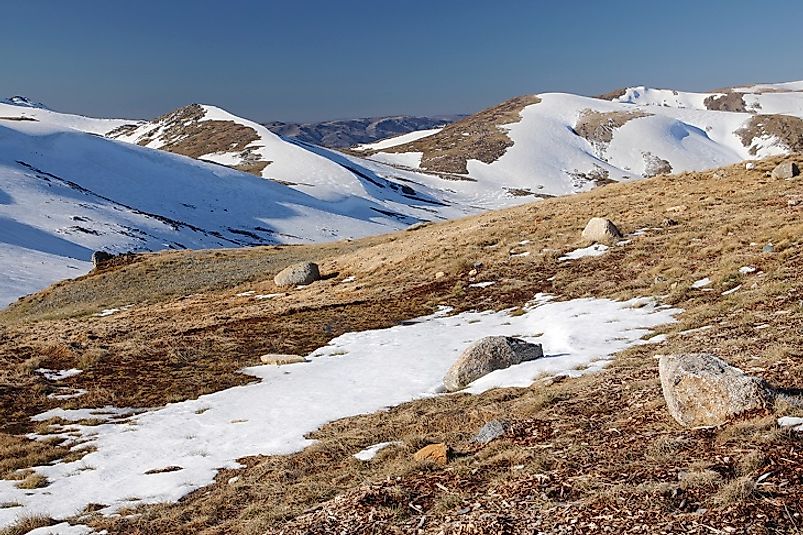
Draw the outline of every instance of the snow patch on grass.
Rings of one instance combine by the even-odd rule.
[[[679,311],[644,299],[620,302],[604,299],[578,299],[560,302],[542,294],[512,315],[511,310],[462,313],[447,317],[448,309],[391,328],[343,334],[308,356],[309,363],[291,369],[266,365],[243,370],[261,381],[133,415],[131,409],[114,408],[69,410],[55,409],[34,417],[38,422],[54,417],[75,421],[89,419],[97,425],[67,424],[54,427],[71,444],[94,449],[78,461],[35,467],[36,472],[49,479],[50,485],[41,489],[16,489],[14,481],[0,481],[0,502],[17,502],[23,506],[0,511],[0,525],[8,525],[21,516],[40,515],[58,519],[71,517],[91,502],[109,505],[101,511],[108,515],[125,506],[176,501],[191,491],[210,483],[221,468],[239,468],[238,458],[254,455],[293,454],[314,442],[305,437],[323,424],[345,417],[377,411],[419,398],[441,395],[444,374],[468,344],[488,335],[516,336],[543,345],[545,357],[491,373],[470,384],[466,391],[476,393],[499,387],[525,387],[541,376],[557,374],[575,376],[603,368],[618,351],[644,342],[654,327],[672,322]],[[169,466],[181,466],[183,470],[159,471]]]
[[[603,244],[595,244],[590,246],[576,249],[559,258],[559,261],[564,261],[575,260],[587,257],[595,257],[603,255],[608,251],[609,247]]]

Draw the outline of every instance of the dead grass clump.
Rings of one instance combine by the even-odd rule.
[[[46,487],[49,483],[48,479],[44,476],[40,474],[36,473],[31,473],[26,477],[22,480],[15,484],[16,487],[22,489],[34,489]]]
[[[746,105],[743,94],[738,92],[729,91],[723,94],[707,96],[704,102],[705,107],[709,110],[736,112],[747,112]]]
[[[0,529],[0,535],[24,535],[35,529],[48,526],[53,524],[53,521],[45,516],[38,515],[36,516],[30,516],[19,519],[13,525]]]
[[[732,480],[720,487],[718,491],[711,497],[711,502],[719,507],[724,507],[738,504],[746,500],[755,491],[756,485],[754,478],[751,476],[742,476]]]
[[[649,114],[642,112],[624,112],[620,111],[610,112],[601,112],[590,109],[581,111],[574,129],[576,134],[585,139],[598,151],[604,150],[613,139],[613,134],[616,129],[621,127],[631,120],[649,116]]]

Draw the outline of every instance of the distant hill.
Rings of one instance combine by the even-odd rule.
[[[304,142],[331,148],[344,148],[373,142],[411,132],[445,126],[465,117],[464,115],[438,115],[436,116],[391,116],[327,121],[311,123],[302,123],[268,122],[262,124],[276,134],[297,139]]]

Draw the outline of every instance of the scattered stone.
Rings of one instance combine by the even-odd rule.
[[[265,364],[280,366],[285,365],[306,362],[306,360],[303,356],[292,354],[265,354],[260,356],[260,361]]]
[[[797,163],[789,161],[786,161],[781,163],[773,169],[771,176],[776,179],[789,179],[799,175],[800,172]]]
[[[667,208],[666,211],[672,213],[680,213],[684,212],[689,208],[685,205],[678,205]]]
[[[746,162],[745,165],[745,169],[747,170],[751,170],[755,169],[756,166],[754,162]]]
[[[103,251],[98,250],[93,252],[91,259],[94,269],[98,269],[113,259],[114,255],[110,253]]]
[[[601,242],[606,243],[623,238],[622,234],[615,224],[608,219],[599,217],[593,217],[588,223],[582,233],[582,238],[588,241],[595,242]]]
[[[662,223],[662,226],[665,227],[677,226],[678,222],[675,220],[671,218],[665,218]]]
[[[481,339],[468,346],[447,372],[444,378],[444,384],[447,391],[454,392],[462,389],[475,380],[495,370],[507,368],[513,365],[543,357],[543,352],[541,344],[533,344],[517,338],[504,336],[490,336]]]
[[[469,271],[468,274],[469,277],[473,277],[477,275],[478,273],[479,272],[475,269],[473,269]]]
[[[491,420],[482,427],[472,441],[483,445],[487,444],[503,435],[508,427],[507,422],[498,420]]]
[[[762,252],[765,253],[773,253],[774,251],[774,247],[772,243],[768,243],[762,248]]]
[[[659,371],[662,388],[669,412],[677,422],[686,427],[722,425],[732,418],[749,411],[766,410],[771,406],[774,396],[772,389],[761,379],[747,375],[741,370],[734,367],[712,354],[696,353],[698,354],[666,355],[661,356],[659,362]]]
[[[436,280],[445,277],[445,273],[443,271],[439,271],[435,273],[435,278]]]
[[[408,231],[415,231],[426,227],[431,225],[431,222],[427,221],[421,221],[407,227],[405,230]]]
[[[306,262],[289,266],[278,273],[274,278],[274,282],[277,286],[284,287],[289,286],[306,285],[321,279],[318,265],[310,262]]]
[[[444,443],[438,443],[434,444],[431,444],[422,448],[415,453],[413,457],[416,462],[426,462],[428,461],[440,466],[444,466],[448,463],[449,453],[449,447]]]

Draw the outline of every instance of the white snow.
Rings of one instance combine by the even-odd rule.
[[[744,266],[739,268],[739,273],[744,274],[750,274],[756,272],[756,268],[751,266]]]
[[[379,451],[389,446],[401,444],[401,442],[395,441],[390,441],[388,442],[382,442],[368,447],[354,454],[353,457],[361,461],[369,461],[373,459]]]
[[[709,277],[705,277],[694,282],[691,286],[692,288],[697,289],[703,288],[710,285],[712,282],[710,278]]]
[[[576,249],[560,257],[559,261],[577,260],[578,259],[588,257],[595,257],[603,255],[608,251],[609,247],[603,244],[594,244],[590,246]]]
[[[782,427],[790,427],[794,430],[803,432],[803,417],[794,417],[787,416],[778,418],[778,425]]]
[[[737,285],[737,286],[730,289],[722,292],[721,295],[723,296],[727,296],[732,294],[736,292],[742,288],[742,285]]]
[[[49,380],[53,381],[57,381],[65,379],[80,374],[83,370],[75,368],[64,370],[53,370],[45,368],[39,368],[34,371],[40,373],[44,377]]]
[[[87,526],[83,525],[72,525],[66,522],[62,522],[51,526],[47,526],[38,528],[28,531],[26,535],[87,535],[95,532]],[[106,533],[106,529],[101,532],[96,533]]]
[[[98,317],[106,317],[114,314],[120,311],[122,309],[118,308],[110,308],[108,309],[104,309],[100,312],[95,314],[94,315]]]
[[[469,284],[469,287],[476,288],[485,288],[493,285],[496,284],[496,281],[482,281],[484,282],[480,282]]]
[[[441,128],[425,129],[411,132],[397,136],[396,136],[368,144],[359,145],[353,149],[355,150],[362,151],[377,150],[381,150],[408,143],[430,136],[439,132],[444,128],[440,127]]]
[[[298,451],[313,442],[304,436],[327,422],[353,415],[372,412],[418,398],[440,395],[443,375],[467,345],[486,335],[518,336],[542,344],[546,357],[488,374],[465,389],[472,394],[503,386],[524,387],[545,374],[577,375],[603,368],[617,351],[642,343],[653,328],[671,322],[678,311],[643,298],[620,302],[603,299],[582,299],[560,302],[540,294],[520,315],[498,312],[469,312],[447,317],[448,309],[403,325],[385,329],[344,334],[308,356],[309,363],[290,369],[264,365],[243,370],[261,381],[130,416],[125,409],[51,410],[34,418],[41,421],[55,416],[74,421],[86,418],[103,418],[107,423],[91,426],[69,424],[55,428],[69,440],[95,449],[78,461],[35,468],[51,482],[46,488],[26,490],[16,488],[13,481],[0,481],[0,502],[20,502],[24,507],[0,510],[0,525],[6,525],[23,515],[44,514],[60,520],[73,515],[89,503],[107,504],[106,514],[125,506],[176,500],[195,489],[210,483],[219,469],[239,466],[237,459],[251,455],[287,454]],[[145,474],[169,466],[181,466],[182,470]]]

